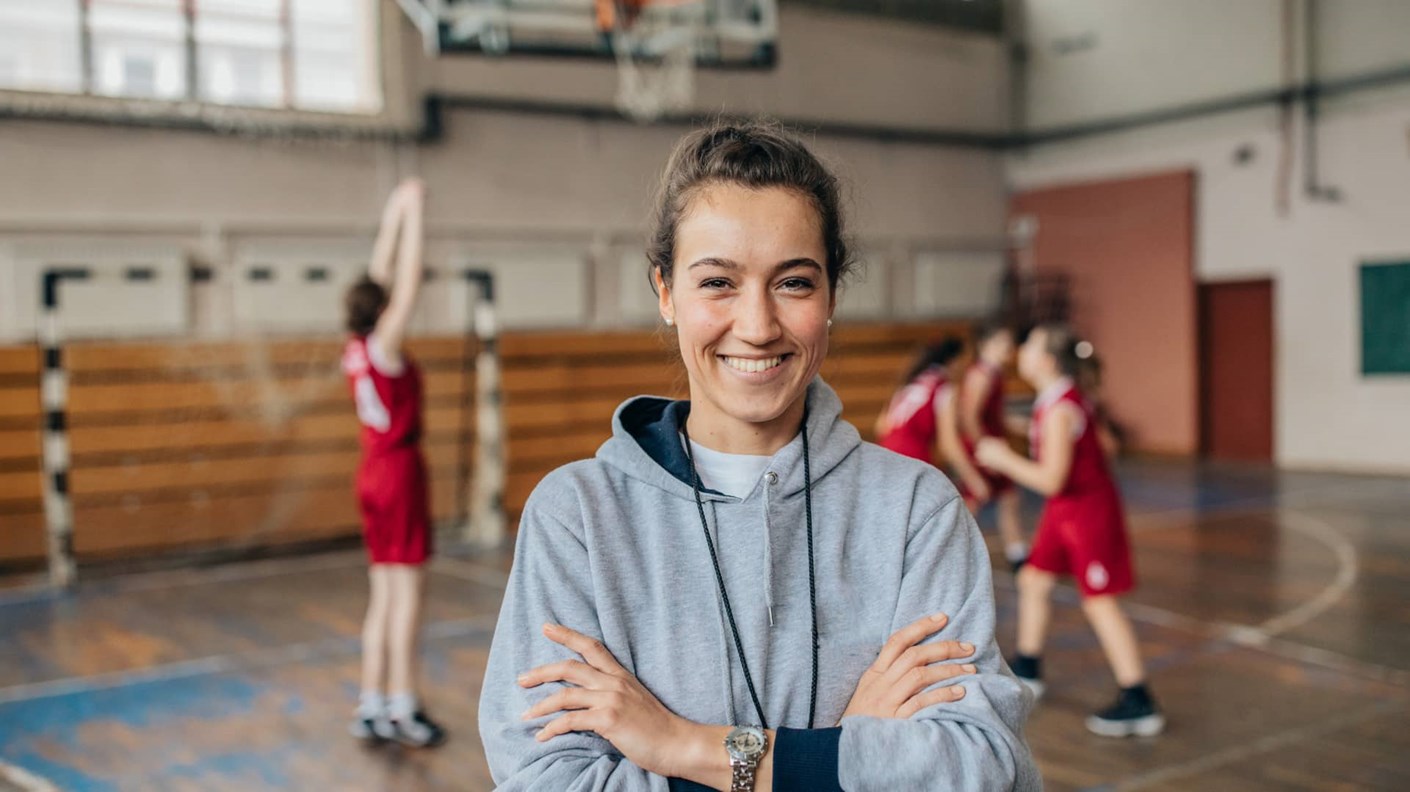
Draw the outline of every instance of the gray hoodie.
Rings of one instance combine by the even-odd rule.
[[[705,492],[705,509],[748,663],[769,725],[779,730],[773,749],[775,790],[1039,790],[1041,782],[1022,733],[1032,700],[1008,670],[996,645],[994,603],[986,546],[951,482],[933,467],[864,442],[842,417],[836,393],[819,379],[809,387],[806,429],[810,445],[820,651],[816,728],[807,729],[811,673],[811,632],[801,435],[773,456],[767,473],[744,499]],[[542,636],[540,625],[557,622],[596,638],[671,711],[689,720],[718,726],[758,723],[720,600],[679,433],[689,404],[641,396],[618,407],[612,436],[592,458],[549,473],[533,492],[523,511],[512,570],[489,658],[479,709],[480,729],[493,778],[502,790],[677,790],[703,787],[647,773],[594,733],[570,733],[539,745],[533,736],[551,717],[525,722],[520,714],[559,687],[556,683],[525,692],[514,680],[528,669],[574,656]],[[958,677],[967,694],[962,700],[926,708],[907,720],[852,716],[838,723],[863,673],[892,632],[935,611],[951,616],[939,639],[972,641],[979,674]]]

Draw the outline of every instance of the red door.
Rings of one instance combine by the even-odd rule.
[[[1247,461],[1272,462],[1273,453],[1273,286],[1270,280],[1205,284],[1200,286],[1200,327],[1201,453],[1208,458]]]

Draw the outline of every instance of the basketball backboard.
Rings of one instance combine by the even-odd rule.
[[[618,58],[613,39],[614,28],[648,26],[673,40],[685,30],[694,39],[695,65],[707,68],[769,68],[776,58],[778,17],[776,0],[397,0],[421,30],[429,51],[440,53],[474,53],[500,56],[527,55],[545,57]],[[634,57],[660,57],[675,45],[642,37]]]

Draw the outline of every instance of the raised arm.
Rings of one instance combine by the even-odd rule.
[[[369,266],[369,278],[385,288],[391,287],[393,258],[398,236],[402,223],[406,198],[409,193],[404,182],[394,189],[389,196],[384,207]]]
[[[400,205],[402,210],[400,236],[396,249],[395,271],[388,305],[376,325],[375,332],[382,353],[391,361],[400,361],[402,344],[424,275],[423,249],[424,185],[418,178],[405,181],[398,189],[403,192]]]

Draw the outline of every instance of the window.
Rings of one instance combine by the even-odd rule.
[[[224,105],[361,113],[377,112],[381,106],[374,0],[47,0],[0,0],[0,88],[179,101],[199,101]]]
[[[88,0],[88,38],[93,66],[93,91],[104,95],[162,99],[181,99],[187,95],[187,75],[185,65],[185,14],[181,0]]]
[[[31,0],[0,0],[0,55],[5,61],[4,68],[0,69],[0,87],[27,90],[65,92],[80,92],[84,89],[79,30],[79,4],[75,2],[48,2],[36,3]]]

